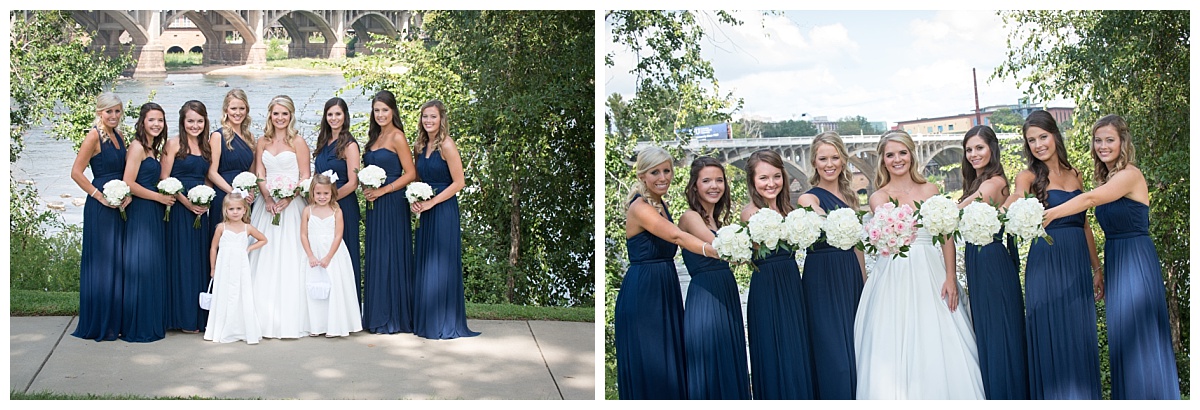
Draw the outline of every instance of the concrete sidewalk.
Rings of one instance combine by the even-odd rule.
[[[472,330],[483,332],[481,336],[451,340],[426,340],[411,334],[381,335],[359,332],[345,338],[266,339],[254,346],[243,342],[223,344],[206,341],[200,335],[169,331],[165,339],[151,343],[99,342],[71,337],[76,317],[10,317],[10,389],[20,392],[97,393],[263,399],[595,399],[595,324],[566,322],[469,320]]]

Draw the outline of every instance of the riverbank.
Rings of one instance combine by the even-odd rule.
[[[194,74],[217,75],[240,75],[244,76],[261,75],[315,75],[340,74],[341,70],[333,67],[323,66],[317,66],[303,62],[299,63],[276,64],[272,62],[264,65],[200,65],[168,70],[167,74]],[[310,67],[303,67],[306,63]]]

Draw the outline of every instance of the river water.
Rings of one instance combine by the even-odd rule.
[[[128,79],[118,81],[114,90],[123,101],[145,102],[153,92],[153,101],[164,107],[170,137],[178,135],[178,109],[188,100],[199,100],[207,106],[212,131],[219,127],[223,98],[231,88],[242,88],[249,98],[249,115],[254,136],[261,137],[267,116],[267,105],[274,96],[282,94],[292,98],[296,106],[297,128],[309,143],[310,147],[314,145],[324,103],[347,83],[340,74],[263,74],[251,75],[170,74],[164,79]],[[38,189],[42,208],[51,203],[65,204],[65,210],[59,212],[64,221],[70,224],[82,224],[83,207],[73,205],[72,198],[84,198],[86,193],[70,179],[70,170],[76,156],[70,140],[56,140],[49,134],[50,126],[31,129],[25,136],[25,149],[17,162],[11,164],[13,178],[17,181],[31,180]],[[356,89],[340,95],[347,103],[352,114],[351,124],[367,121],[371,95]],[[134,119],[126,118],[125,123],[132,127]],[[84,172],[90,180],[90,169]],[[229,87],[219,86],[223,80]]]

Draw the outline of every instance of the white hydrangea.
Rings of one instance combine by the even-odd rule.
[[[754,243],[773,251],[777,248],[779,242],[783,237],[783,222],[784,218],[778,212],[768,208],[763,208],[750,217],[747,224],[750,236]]]
[[[113,179],[104,184],[103,189],[103,195],[108,203],[109,205],[116,206],[120,205],[126,197],[130,196],[130,188],[123,180],[117,179]]]
[[[174,195],[180,193],[183,189],[183,185],[178,179],[173,177],[169,177],[161,181],[157,184],[157,188],[160,193],[167,195]]]
[[[720,257],[734,263],[746,263],[750,261],[752,257],[753,249],[752,243],[747,228],[737,224],[723,226],[718,230],[714,239],[712,245]]]
[[[812,245],[820,236],[823,219],[820,215],[815,212],[807,210],[803,208],[799,208],[790,212],[784,220],[784,241],[791,245],[796,249],[805,249]]]
[[[854,211],[849,208],[840,208],[829,213],[825,219],[822,228],[825,232],[826,236],[826,240],[829,245],[844,250],[848,250],[857,245],[864,235],[863,225]]]
[[[406,189],[406,197],[409,203],[415,203],[431,199],[434,195],[433,190],[427,183],[417,181],[409,184]]]
[[[231,185],[236,188],[241,188],[249,192],[249,191],[257,189],[257,182],[260,181],[255,174],[248,172],[242,172],[237,175],[234,178]]]
[[[373,188],[379,188],[387,178],[386,172],[381,168],[375,165],[368,165],[359,171],[357,175],[359,180],[362,185]]]
[[[999,214],[996,208],[983,202],[973,202],[965,207],[962,212],[962,217],[959,224],[959,231],[961,235],[966,242],[974,245],[983,246],[992,242],[994,235],[1000,231],[1002,225],[999,219]]]
[[[187,194],[188,200],[192,202],[194,205],[203,206],[209,205],[215,197],[215,192],[211,187],[201,184],[195,186],[189,190]]]
[[[1032,240],[1040,237],[1049,239],[1042,225],[1044,214],[1044,208],[1040,201],[1036,198],[1022,198],[1017,200],[1009,206],[1005,215],[1006,222],[1004,225],[1008,234],[1014,235],[1023,240]]]
[[[920,203],[918,214],[920,223],[932,236],[939,237],[935,239],[935,243],[940,242],[941,240],[954,234],[958,226],[959,209],[955,203],[950,199],[941,195],[935,195]]]

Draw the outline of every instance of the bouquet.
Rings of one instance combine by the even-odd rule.
[[[945,240],[954,236],[957,230],[960,211],[952,200],[942,195],[934,195],[926,200],[916,203],[919,227],[925,227],[933,237],[934,245],[945,242]]]
[[[263,181],[254,174],[249,172],[240,172],[232,181],[231,187],[236,188],[240,188],[248,192],[255,192],[258,188],[257,182]]]
[[[876,208],[873,218],[865,225],[866,237],[866,247],[868,251],[875,252],[885,257],[890,256],[896,256],[905,257],[911,243],[915,240],[917,231],[916,217],[912,208],[907,205],[898,206],[894,200]]]
[[[277,200],[281,200],[295,196],[297,188],[296,183],[292,178],[282,175],[278,175],[270,180],[267,185],[270,195]],[[272,219],[272,225],[280,225],[280,213],[275,213]]]
[[[713,247],[719,256],[737,264],[748,263],[752,259],[753,248],[749,233],[747,228],[738,224],[733,224],[722,227],[717,231],[716,236],[712,242]]]
[[[183,185],[179,180],[173,177],[170,177],[159,182],[157,185],[158,192],[167,195],[173,196],[183,191]],[[171,209],[167,207],[163,221],[168,223]]]
[[[823,218],[810,208],[797,208],[788,214],[783,223],[783,240],[795,249],[805,249],[815,243],[820,236],[823,223]]]
[[[863,225],[855,211],[849,208],[840,208],[829,213],[825,219],[822,228],[825,232],[826,238],[826,242],[831,246],[844,250],[848,250],[858,246],[861,250],[860,240],[863,230]]]
[[[784,218],[778,212],[768,208],[763,208],[750,217],[747,223],[750,238],[754,244],[759,245],[759,250],[760,256],[764,256],[768,252],[773,251],[778,247],[779,241],[783,238],[784,230],[783,224]]]
[[[995,234],[999,232],[1002,225],[1000,220],[998,211],[993,207],[983,202],[976,201],[970,204],[965,207],[962,212],[962,217],[959,223],[959,231],[964,240],[972,245],[983,246],[992,242]]]
[[[434,195],[434,190],[426,183],[417,181],[409,184],[406,190],[406,198],[410,204],[431,199]],[[416,221],[413,227],[415,228],[419,227],[420,221],[420,213],[418,212],[416,216]]]
[[[296,195],[307,198],[310,193],[311,188],[312,184],[312,177],[303,180],[298,183],[296,190]]]
[[[1045,239],[1050,246],[1054,243],[1051,237],[1047,235],[1042,224],[1044,216],[1044,207],[1037,198],[1027,197],[1017,200],[1009,206],[1004,216],[1004,227],[1008,233],[1016,236],[1022,240],[1035,240],[1039,238]]]
[[[112,206],[120,206],[124,199],[130,195],[130,188],[123,180],[117,179],[113,179],[104,184],[103,189],[103,195],[107,203]],[[120,209],[120,214],[123,220],[128,220],[123,206]]]
[[[363,186],[377,189],[381,187],[386,179],[387,178],[386,173],[382,168],[374,165],[369,165],[359,171],[357,175],[359,180]],[[373,209],[373,201],[368,201],[368,209]]]
[[[211,187],[201,184],[190,189],[187,195],[189,200],[195,205],[207,207],[210,205],[215,196],[215,192]],[[200,226],[201,218],[203,214],[196,216],[193,226],[197,230]]]

